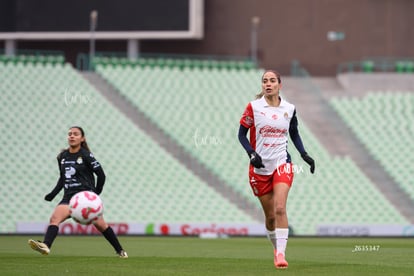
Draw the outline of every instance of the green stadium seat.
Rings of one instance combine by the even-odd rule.
[[[375,63],[374,62],[370,60],[367,60],[362,62],[362,66],[363,72],[369,73],[373,72],[375,67]]]
[[[79,124],[85,128],[91,149],[101,162],[108,176],[103,195],[107,212],[105,216],[108,221],[144,222],[149,221],[172,222],[182,221],[205,222],[217,222],[215,209],[207,207],[215,206],[224,210],[220,218],[222,221],[255,222],[252,218],[239,209],[201,180],[153,141],[101,95],[68,63],[0,63],[1,86],[5,88],[1,96],[3,107],[0,111],[1,118],[7,123],[6,127],[13,136],[4,135],[0,138],[3,145],[8,145],[8,161],[1,164],[14,164],[0,167],[0,182],[12,185],[0,185],[0,193],[9,194],[11,190],[16,192],[16,197],[4,197],[2,203],[7,205],[9,210],[15,210],[16,214],[9,220],[9,212],[0,212],[1,232],[14,233],[17,221],[47,221],[53,209],[44,206],[43,196],[52,189],[56,182],[58,175],[55,158],[59,150],[66,147],[66,131],[69,126]],[[139,80],[147,75],[147,70],[158,72],[159,68],[122,66],[118,64],[107,66],[98,65],[96,70],[107,70],[124,81],[129,78],[124,78],[119,73],[124,71],[134,73],[136,68],[142,69],[142,74],[137,75]],[[33,199],[28,208],[21,209],[18,201],[12,200],[17,197]],[[199,197],[208,198],[209,206],[200,204]],[[30,176],[30,180],[22,181],[20,171]],[[128,87],[134,87],[134,81],[130,81]],[[42,137],[34,140],[34,134]],[[40,168],[32,164],[44,164]],[[126,204],[120,198],[129,199]],[[190,209],[196,211],[189,213],[185,211]],[[25,149],[24,159],[21,149]],[[172,206],[168,210],[163,206]],[[145,83],[149,85],[150,79]]]
[[[397,61],[395,64],[395,68],[396,72],[401,73],[405,72],[405,62],[403,61]]]
[[[412,61],[407,61],[405,65],[406,72],[411,73],[413,73],[414,71],[414,62]]]
[[[352,99],[340,98],[332,100],[331,103],[358,138],[365,145],[376,160],[378,160],[389,174],[414,201],[414,183],[409,174],[405,174],[406,166],[395,166],[395,163],[388,161],[395,159],[395,154],[399,152],[409,152],[414,149],[414,144],[412,140],[414,129],[410,127],[413,124],[406,119],[413,115],[414,107],[414,93],[384,92],[379,91],[370,93],[361,99]],[[410,155],[399,155],[399,164],[411,164],[412,158]],[[390,133],[389,129],[393,129]],[[361,125],[362,121],[364,125]]]
[[[246,103],[254,98],[254,93],[257,89],[257,80],[261,78],[262,70],[225,70],[204,60],[205,65],[201,67],[185,68],[181,71],[168,66],[160,69],[139,67],[129,70],[118,68],[117,73],[101,67],[97,72],[111,83],[138,109],[143,112],[170,137],[221,179],[230,187],[246,199],[260,208],[257,198],[253,197],[248,183],[247,174],[248,161],[236,137],[239,119]],[[355,208],[369,211],[374,223],[407,223],[406,219],[399,214],[354,163],[351,159],[331,156],[301,122],[301,134],[307,146],[313,153],[319,164],[317,173],[309,177],[308,169],[292,145],[290,152],[294,163],[304,168],[303,172],[296,175],[292,190],[295,195],[289,198],[288,205],[289,216],[296,233],[301,234],[315,234],[316,223],[332,223],[336,222],[347,223],[363,223],[369,217],[353,215]],[[169,86],[169,93],[152,93],[150,97],[145,91],[163,91],[165,86]],[[238,97],[231,97],[222,91],[238,91]],[[162,84],[156,81],[161,73],[164,77]],[[165,110],[160,110],[159,106],[165,106]],[[347,109],[342,113],[346,114],[352,105]],[[217,110],[216,106],[221,106],[222,110]],[[348,202],[357,202],[355,206]],[[336,106],[337,111],[341,108]]]

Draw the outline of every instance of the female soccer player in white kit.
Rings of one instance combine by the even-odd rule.
[[[249,182],[255,196],[257,196],[262,206],[265,217],[265,225],[268,237],[274,247],[274,264],[276,268],[288,268],[288,263],[285,258],[285,253],[289,231],[286,207],[288,193],[292,184],[294,173],[287,147],[289,135],[296,148],[300,153],[304,161],[310,165],[310,171],[314,174],[315,162],[306,152],[297,128],[298,123],[296,113],[295,106],[282,98],[279,93],[282,86],[279,72],[268,70],[262,75],[262,90],[255,100],[249,102],[240,120],[240,125],[238,137],[241,144],[248,154],[250,159],[249,174]],[[247,134],[250,129],[250,139],[247,138]]]

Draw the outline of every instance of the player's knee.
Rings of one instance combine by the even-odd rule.
[[[276,216],[273,214],[266,216],[266,225],[271,225],[271,226],[275,224],[276,220]]]
[[[99,218],[98,220],[93,223],[96,229],[101,232],[103,232],[110,226],[102,219],[104,218]]]
[[[282,216],[286,215],[286,207],[282,206],[277,206],[276,209],[276,215],[278,216]]]
[[[52,225],[59,225],[61,222],[62,221],[59,216],[53,215],[52,215],[49,220],[49,224]]]

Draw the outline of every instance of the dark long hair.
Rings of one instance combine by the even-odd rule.
[[[269,72],[270,72],[274,73],[277,79],[279,84],[281,83],[281,77],[280,73],[274,70],[268,69],[263,73],[261,80],[263,80],[264,75]],[[257,99],[261,98],[264,94],[262,90],[259,94],[256,94],[256,99]]]

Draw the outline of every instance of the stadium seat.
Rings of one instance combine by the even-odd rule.
[[[31,63],[9,63],[0,63],[0,72],[2,92],[1,96],[3,107],[0,111],[0,115],[7,130],[6,135],[1,135],[1,142],[8,150],[8,161],[2,159],[2,164],[13,164],[13,166],[0,166],[1,184],[0,193],[10,195],[2,199],[2,205],[16,212],[10,219],[10,212],[0,212],[1,233],[15,232],[17,221],[26,221],[47,222],[50,215],[61,194],[50,204],[42,199],[55,185],[58,177],[55,155],[63,148],[67,147],[66,132],[71,125],[80,125],[84,127],[90,147],[104,168],[107,175],[107,180],[102,196],[107,210],[105,216],[108,221],[143,222],[151,221],[166,222],[190,221],[195,222],[254,222],[256,221],[229,201],[196,176],[156,143],[112,105],[69,64]],[[118,70],[118,66],[127,71],[134,72],[133,67],[118,65],[104,66],[100,65],[96,68],[104,68],[124,80]],[[22,209],[15,197],[31,199],[28,208]],[[146,70],[161,70],[154,67],[141,68],[144,76]],[[23,170],[27,178],[20,178]],[[216,208],[220,208],[220,216],[216,216],[217,212]],[[200,198],[207,199],[206,203],[200,202]],[[140,91],[135,96],[142,97]],[[186,210],[196,210],[189,214]],[[130,88],[135,84],[131,81]]]
[[[414,202],[414,183],[409,176],[404,172],[411,171],[411,167],[403,164],[411,164],[412,159],[411,155],[398,155],[398,166],[388,160],[394,160],[398,152],[409,152],[414,149],[414,144],[412,140],[412,136],[414,132],[412,125],[408,118],[412,116],[414,109],[414,98],[413,93],[384,91],[378,91],[376,92],[371,92],[361,99],[354,99],[340,98],[334,99],[330,102],[334,108],[354,132],[355,134],[368,149],[375,159],[379,161],[385,169],[411,198]]]
[[[138,68],[127,69],[118,67],[116,74],[106,68],[100,68],[96,71],[111,83],[138,109],[143,112],[170,137],[221,179],[230,187],[246,199],[260,208],[258,200],[254,197],[248,183],[247,172],[248,160],[237,139],[238,122],[246,104],[253,99],[262,70],[225,70],[207,65],[201,68],[197,67],[180,70],[169,68]],[[405,218],[396,210],[364,175],[351,159],[332,156],[328,153],[301,121],[300,127],[302,136],[318,163],[317,174],[310,176],[308,167],[293,147],[289,146],[293,161],[301,171],[296,175],[292,190],[293,196],[289,197],[288,206],[289,217],[297,234],[314,234],[317,223],[364,223],[368,218],[375,223],[406,223]],[[362,214],[354,215],[356,209],[367,210]],[[237,97],[232,97],[231,91],[237,91]],[[163,82],[156,81],[162,73]],[[149,95],[147,91],[158,91]],[[161,111],[160,106],[164,107]]]
[[[363,72],[370,73],[374,71],[374,69],[375,65],[373,61],[369,60],[366,60],[362,62],[362,66]]]
[[[396,72],[401,73],[405,72],[405,62],[403,61],[397,61],[395,64],[395,68]]]
[[[66,146],[66,130],[70,125],[79,124],[84,127],[92,150],[101,162],[108,176],[103,195],[108,212],[105,216],[108,221],[213,222],[257,222],[212,188],[155,143],[103,97],[68,63],[21,62],[0,62],[0,70],[3,106],[0,115],[8,132],[0,138],[3,145],[8,149],[7,162],[3,156],[0,178],[5,185],[0,186],[2,195],[11,192],[16,196],[29,197],[26,190],[30,191],[30,198],[38,198],[29,204],[30,212],[21,212],[11,196],[5,203],[17,213],[12,217],[7,213],[0,214],[0,221],[5,221],[0,231],[14,232],[16,221],[47,221],[53,206],[43,201],[43,196],[55,185],[58,175],[55,158],[58,151]],[[96,63],[96,71],[117,89],[129,101],[186,151],[246,200],[260,208],[259,202],[252,194],[247,177],[248,160],[237,139],[238,121],[247,102],[254,98],[262,71],[255,69],[231,69],[209,64],[202,66],[189,65],[169,66],[167,62],[152,66],[134,66],[125,60],[99,58],[102,62]],[[407,220],[395,209],[349,157],[330,156],[300,118],[301,136],[318,164],[315,175],[310,175],[308,165],[304,163],[290,141],[289,151],[298,170],[288,202],[289,221],[298,235],[314,235],[318,224],[337,223],[408,224]],[[396,152],[405,152],[413,147],[412,139],[414,127],[404,119],[414,113],[414,99],[408,93],[385,93],[379,96],[376,92],[361,99],[348,98],[334,99],[331,103],[334,108],[349,124],[365,131],[358,136],[407,193],[414,193],[410,166],[388,166]],[[32,179],[21,181],[18,176],[23,169]],[[411,164],[414,159],[410,154],[402,158],[403,164]],[[22,156],[22,148],[34,154]],[[120,202],[120,198],[134,199]],[[399,131],[387,132],[391,128]],[[388,147],[382,147],[387,140]],[[45,165],[33,167],[37,163]]]
[[[414,71],[414,62],[412,61],[407,61],[405,65],[406,72],[411,73],[413,73]]]

